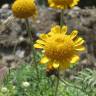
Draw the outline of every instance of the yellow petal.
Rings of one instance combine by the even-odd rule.
[[[83,46],[77,46],[75,50],[78,51],[85,51],[86,48]]]
[[[44,46],[41,45],[36,43],[35,45],[34,43],[34,48],[40,48],[40,49],[44,47]]]
[[[75,55],[72,59],[70,63],[77,63],[75,62],[79,61],[79,59],[80,59],[78,55]]]
[[[82,43],[83,45],[84,41],[83,38],[80,37],[75,40],[75,44]]]
[[[75,43],[75,46],[79,46],[83,44],[85,41],[83,39],[77,43]]]
[[[42,40],[38,40],[35,42],[42,45],[43,44],[44,46],[45,42]]]
[[[68,27],[67,26],[63,26],[62,29],[62,33],[65,34],[66,34]]]
[[[57,69],[58,67],[59,69],[59,63],[55,62],[53,62],[53,68]]]
[[[40,34],[39,37],[40,39],[45,40],[47,39],[48,35],[46,34]]]
[[[71,34],[70,35],[71,38],[73,39],[77,36],[78,32],[77,30],[73,30]]]
[[[54,32],[49,32],[48,34],[49,36],[54,35]]]
[[[49,60],[47,57],[43,57],[40,61],[41,64],[44,64],[50,61]]]
[[[53,34],[60,33],[60,26],[59,25],[55,25],[57,26],[53,26],[51,29],[51,32],[55,33]]]

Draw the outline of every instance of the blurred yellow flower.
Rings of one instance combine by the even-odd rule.
[[[47,68],[57,68],[55,69],[59,68],[60,70],[62,69],[64,70],[70,67],[70,65],[76,63],[79,59],[79,54],[80,52],[85,50],[85,47],[83,45],[84,41],[83,38],[79,37],[76,37],[78,33],[78,31],[77,30],[73,30],[71,34],[69,35],[66,34],[67,30],[67,26],[63,26],[62,28],[58,25],[52,27],[50,32],[47,34],[42,34],[40,35],[40,39],[36,41],[36,44],[34,44],[35,49],[36,48],[40,48],[44,50],[44,56],[41,60],[42,65],[43,64],[47,63],[48,67],[47,65]]]
[[[35,3],[35,1],[33,0],[17,0],[13,3],[12,8],[12,9],[14,16],[15,16],[19,18],[27,18],[32,16],[33,17],[37,15],[37,9]]]
[[[78,4],[78,2],[81,0],[48,0],[49,6],[53,8],[62,9],[71,8]]]

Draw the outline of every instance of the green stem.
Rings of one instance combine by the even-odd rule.
[[[30,25],[28,19],[25,19],[26,23],[26,28],[28,33],[29,39],[30,37],[31,48],[33,59],[33,63],[34,63],[37,74],[37,79],[39,79],[39,75],[38,68],[36,60],[36,54],[35,50],[33,46],[34,44],[31,32]]]
[[[56,84],[55,95],[53,96],[58,96],[58,93],[59,81],[58,77],[56,77]]]
[[[60,23],[61,29],[64,23],[63,18],[64,12],[63,8],[61,11],[60,19]]]

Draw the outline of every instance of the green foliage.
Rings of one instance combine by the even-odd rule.
[[[86,69],[84,70],[78,73],[80,74],[76,77],[74,78],[76,78],[75,83],[79,86],[80,86],[83,91],[87,94],[89,95],[87,96],[96,96],[96,70],[88,69]]]
[[[4,93],[2,93],[2,89],[0,92],[0,96],[54,96],[56,85],[55,87],[56,83],[56,81],[55,83],[56,77],[54,76],[49,77],[51,78],[47,77],[46,76],[45,72],[46,74],[44,67],[45,69],[45,66],[39,65],[39,79],[37,79],[36,71],[34,67],[35,66],[33,66],[29,64],[22,64],[19,68],[14,70],[15,69],[11,70],[11,71],[10,75],[7,80],[8,81],[4,81],[4,85],[2,85],[2,87],[6,87],[8,90],[8,91]],[[93,72],[91,69],[87,69],[81,72],[80,73],[75,79],[74,81],[66,80],[67,81],[63,80],[60,80],[59,82],[58,95],[56,96],[96,96],[96,91],[95,93],[96,87],[96,73],[95,69]],[[27,82],[31,85],[27,87],[22,86],[23,81],[24,82]]]
[[[8,93],[8,96],[46,96],[44,95],[48,96],[52,96],[53,92],[50,90],[52,90],[51,86],[51,82],[50,79],[45,76],[46,75],[44,71],[45,71],[44,68],[45,67],[40,66],[39,69],[39,75],[40,73],[39,78],[39,80],[37,80],[35,68],[33,68],[33,66],[27,64],[23,64],[20,66],[21,67],[15,70],[11,70],[11,74],[10,75],[9,80],[7,80],[7,85],[5,80],[4,84],[5,83],[3,86],[8,88],[9,92],[6,92],[7,95]],[[22,87],[22,82],[26,82],[25,81],[29,82],[30,86],[27,88]],[[15,90],[14,88],[15,93],[14,94],[12,90],[13,86],[15,86]],[[5,93],[2,95],[0,95],[1,96],[5,96]],[[11,90],[10,88],[11,85]],[[2,94],[2,92],[0,93],[1,94]],[[47,93],[49,94],[46,94]]]

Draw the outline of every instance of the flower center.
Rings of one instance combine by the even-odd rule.
[[[59,61],[70,58],[71,55],[72,57],[71,53],[72,55],[74,51],[73,44],[73,42],[68,35],[64,36],[65,35],[61,36],[63,35],[55,35],[51,37],[47,40],[47,43],[45,47],[45,55],[49,58],[53,59],[54,60],[61,60]]]

